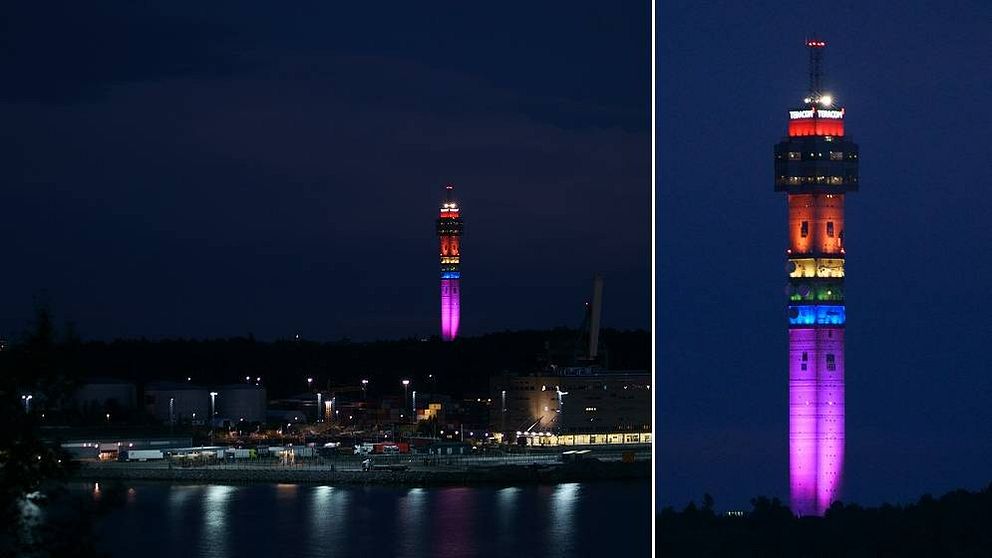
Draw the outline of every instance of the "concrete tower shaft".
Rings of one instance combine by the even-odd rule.
[[[789,254],[800,255],[826,255],[837,256],[843,254],[844,194],[827,194],[810,193],[788,195],[789,211]]]
[[[439,251],[441,287],[440,291],[441,305],[441,335],[443,340],[450,341],[457,337],[460,321],[460,238],[464,229],[459,206],[454,199],[454,186],[450,184],[443,187],[443,199],[436,224],[436,230],[439,240]]]
[[[858,146],[844,133],[845,108],[834,108],[832,95],[822,90],[821,61],[826,42],[815,39],[806,42],[810,52],[810,92],[803,107],[789,112],[788,135],[775,146],[775,190],[788,193],[787,314],[789,329],[789,388],[790,498],[792,511],[798,515],[822,515],[830,505],[840,497],[843,483],[845,426],[845,365],[844,350],[846,315],[844,288],[846,253],[844,242],[845,222],[844,215],[845,193],[858,190]]]

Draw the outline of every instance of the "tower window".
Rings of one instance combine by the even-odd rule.
[[[830,237],[834,237],[834,222],[830,221],[828,221],[826,225],[827,236]]]
[[[836,371],[835,355],[829,352],[826,356],[826,367],[828,371]]]
[[[808,221],[802,221],[801,224],[801,237],[804,238],[808,237],[809,228],[808,224],[809,225]]]
[[[830,160],[838,161],[843,160],[844,155],[843,152],[839,152],[831,151],[830,150],[829,155]]]
[[[802,354],[802,361],[804,362],[808,361],[808,353],[804,351]]]
[[[787,155],[787,159],[790,160],[800,160],[801,158],[801,153],[799,152],[793,152],[789,151]]]

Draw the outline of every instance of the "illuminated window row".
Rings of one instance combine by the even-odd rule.
[[[445,264],[456,264],[460,263],[460,256],[442,256],[440,259],[440,263]]]
[[[844,277],[844,259],[834,258],[801,258],[797,259],[790,259],[787,265],[787,270],[791,278],[809,277]]]
[[[843,286],[839,284],[834,284],[801,283],[789,285],[789,301],[796,302],[830,301],[837,302],[844,301]]]
[[[821,160],[825,158],[823,152],[809,152],[804,159],[804,153],[799,151],[787,151],[784,156],[781,153],[777,155],[778,160],[784,158],[790,161],[813,160]],[[827,151],[827,158],[832,161],[841,161],[845,160],[845,156],[844,152],[836,151]],[[847,159],[857,159],[858,153],[847,153]]]
[[[790,325],[844,325],[846,317],[845,306],[836,305],[818,305],[814,306],[788,306],[788,317]]]
[[[788,186],[813,185],[836,185],[855,184],[859,179],[855,176],[787,176],[781,175],[776,178],[776,184]]]
[[[460,279],[460,272],[456,271],[445,271],[441,273],[441,279]]]

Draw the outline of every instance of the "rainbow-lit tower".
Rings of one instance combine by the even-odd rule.
[[[822,515],[832,502],[839,498],[843,477],[845,434],[844,354],[845,313],[844,296],[845,255],[844,240],[844,194],[858,189],[858,147],[844,133],[844,108],[835,107],[835,100],[821,88],[821,59],[826,43],[818,38],[806,41],[809,52],[809,92],[801,108],[789,111],[788,136],[775,146],[775,191],[787,192],[789,214],[788,283],[790,487],[792,511],[798,515]]]
[[[436,225],[440,246],[441,296],[441,336],[444,341],[454,340],[458,334],[460,315],[460,240],[463,230],[463,224],[457,203],[453,199],[454,186],[448,183],[443,190],[443,199]]]

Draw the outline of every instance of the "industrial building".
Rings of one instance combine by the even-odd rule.
[[[244,422],[253,423],[266,421],[267,400],[265,387],[260,385],[246,383],[244,384],[232,384],[220,386],[215,390],[216,420],[233,422]]]
[[[505,373],[492,378],[491,389],[493,403],[490,413],[490,430],[508,435],[522,433],[581,434],[639,433],[651,431],[651,375],[649,371],[610,371],[589,367],[579,367],[526,374]]]
[[[858,190],[858,147],[844,132],[845,109],[837,106],[834,98],[821,85],[821,61],[826,42],[814,39],[806,42],[809,53],[809,91],[801,108],[789,111],[788,135],[775,146],[775,191],[787,193],[788,200],[788,294],[787,311],[789,342],[789,458],[791,509],[798,515],[823,515],[831,503],[839,499],[843,477],[845,433],[844,351],[846,312],[844,300],[845,253],[844,240],[844,194]]]
[[[72,400],[74,405],[85,414],[89,412],[101,412],[111,407],[124,410],[136,409],[137,402],[136,387],[134,383],[112,378],[90,378],[80,385],[73,395]]]
[[[600,364],[599,334],[604,280],[597,274],[594,279],[592,300],[586,304],[586,316],[582,327],[584,346],[578,349],[582,354],[575,357],[573,366],[560,366],[550,363],[542,370],[526,373],[505,372],[491,378],[490,431],[499,434],[498,438],[528,445],[590,445],[602,443],[649,443],[652,420],[651,372],[647,370],[608,370]]]
[[[186,383],[170,382],[157,382],[146,385],[144,393],[144,400],[146,411],[160,421],[173,424],[194,423],[202,424],[208,421],[211,411],[211,389]]]

